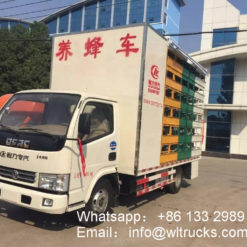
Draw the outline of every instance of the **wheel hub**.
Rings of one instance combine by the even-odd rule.
[[[104,213],[106,211],[108,204],[109,196],[107,190],[103,189],[100,189],[94,196],[92,202],[92,207],[94,212],[99,213]]]

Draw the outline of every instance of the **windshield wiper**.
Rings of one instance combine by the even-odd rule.
[[[36,128],[26,127],[24,127],[17,130],[22,131],[28,131],[30,130],[31,132],[40,134],[50,137],[55,141],[59,139],[61,136],[56,136],[52,134],[44,132],[40,129]]]
[[[1,123],[0,122],[0,127],[4,128],[3,129],[8,131],[17,135],[17,131],[9,127],[4,125]]]
[[[19,130],[32,130],[33,132],[42,133],[44,133],[40,130],[42,129],[28,127],[22,127],[24,128],[19,128]]]

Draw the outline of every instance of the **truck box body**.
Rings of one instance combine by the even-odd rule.
[[[129,27],[110,30],[77,34],[62,35],[54,38],[51,85],[51,89],[68,90],[72,89],[75,91],[91,93],[105,96],[118,101],[119,113],[120,142],[116,145],[120,148],[119,167],[119,172],[125,174],[134,175],[136,171],[159,165],[160,159],[163,106],[164,100],[164,92],[168,43],[152,29],[144,25],[140,25],[135,27]],[[70,46],[72,55],[68,56],[67,60],[60,61],[58,55],[60,42],[71,42]],[[85,43],[97,38],[101,46],[98,53],[94,55],[86,54]],[[123,39],[129,35],[130,38],[126,41]],[[128,47],[127,41],[131,45]],[[129,55],[127,49],[130,48]],[[156,75],[152,76],[156,70]]]
[[[17,205],[52,214],[58,214],[88,207],[94,212],[105,213],[111,204],[113,195],[117,196],[120,192],[131,193],[141,196],[156,189],[168,186],[173,193],[177,193],[180,189],[183,177],[190,179],[198,177],[198,163],[201,153],[201,143],[203,139],[203,110],[200,105],[203,101],[204,79],[206,71],[173,43],[166,40],[148,25],[142,24],[104,30],[54,36],[52,56],[50,89],[22,91],[14,94],[1,110],[0,119],[0,162],[0,199]]]

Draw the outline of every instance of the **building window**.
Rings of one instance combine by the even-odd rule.
[[[207,123],[207,131],[206,146],[206,150],[209,151],[228,153],[229,153],[230,142],[231,126],[231,112],[229,111],[216,111],[210,110],[209,112],[208,110]]]
[[[133,0],[135,1],[130,1],[130,9],[129,22],[130,24],[135,23],[141,23],[143,22],[144,10],[144,2],[146,1],[142,0]]]
[[[179,135],[184,135],[185,133],[185,128],[184,127],[180,127],[179,130]]]
[[[233,96],[233,92],[234,74],[235,60],[233,59],[229,59],[231,60],[228,60],[217,62],[211,64],[211,72],[210,85],[209,104],[232,104]]]
[[[20,23],[21,25],[28,29],[29,28],[29,24],[27,23]]]
[[[175,118],[179,118],[179,110],[175,109],[173,109],[173,117]]]
[[[174,60],[176,59],[176,57],[174,53],[169,50],[168,51],[168,57]]]
[[[169,146],[167,145],[163,145],[162,148],[161,154],[163,154],[163,155],[168,153],[169,151]]]
[[[173,80],[173,73],[171,71],[167,71],[167,77]]]
[[[170,150],[173,154],[173,152],[177,152],[178,149],[178,145],[176,144],[174,144],[170,146]]]
[[[0,21],[0,28],[8,28],[8,21]]]
[[[185,112],[181,112],[180,117],[181,119],[186,120],[186,113]]]
[[[98,3],[100,4],[99,11],[99,22],[98,27],[101,28],[105,28],[110,27],[111,17],[112,0],[102,0]]]
[[[168,126],[163,126],[163,135],[166,136],[170,134],[170,127]]]
[[[161,14],[162,4],[162,0],[148,0],[147,5],[147,11],[146,22],[153,23],[161,22]]]
[[[71,25],[70,32],[77,32],[81,31],[82,15],[82,8],[78,8],[80,9],[73,10],[71,13]]]
[[[182,79],[182,85],[186,87],[188,86],[188,81],[184,79]]]
[[[172,135],[173,135],[177,136],[178,134],[179,128],[177,127],[172,127]]]
[[[187,102],[187,97],[184,93],[181,97],[181,102],[186,104]]]
[[[69,32],[68,31],[68,12],[67,14],[60,16],[59,27],[59,33]]]
[[[124,25],[126,24],[127,14],[127,10],[128,2],[126,1],[123,2],[122,0],[115,0],[114,9],[114,21],[113,25],[115,26],[119,26]]]
[[[171,109],[169,107],[165,107],[164,114],[164,116],[169,117],[170,117],[171,113]]]
[[[213,48],[216,47],[233,44],[235,44],[237,39],[237,28],[225,28],[223,29],[214,29],[213,38],[213,42],[212,46]]]
[[[180,84],[181,84],[181,77],[180,77],[176,75],[175,76],[175,81]]]
[[[21,23],[17,21],[10,21],[10,29],[19,24]]]
[[[189,105],[193,105],[193,97],[188,97],[188,103]]]
[[[58,18],[54,19],[47,23],[48,29],[49,34],[53,34],[56,33],[57,23],[57,19]]]
[[[172,90],[168,88],[166,90],[166,96],[170,98],[172,97]]]
[[[167,17],[168,17],[167,13],[164,12],[164,17],[163,22],[166,26],[167,24]]]
[[[85,8],[84,30],[90,30],[95,29],[96,23],[96,15],[97,3],[91,3],[93,4],[86,5]]]
[[[180,95],[181,97],[180,93],[175,91],[174,94],[174,99],[178,101],[180,101]]]

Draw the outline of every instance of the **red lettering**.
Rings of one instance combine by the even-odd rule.
[[[85,44],[85,48],[86,52],[84,54],[85,57],[89,55],[93,55],[94,59],[97,57],[97,54],[101,53],[100,48],[102,48],[104,44],[105,43],[101,42],[101,37],[96,37],[91,40],[89,37],[87,41]]]
[[[125,37],[121,37],[120,40],[121,41],[122,41],[121,47],[124,49],[120,49],[115,52],[117,53],[124,52],[126,57],[128,57],[129,56],[131,52],[136,53],[139,51],[139,48],[134,48],[134,43],[132,43],[131,44],[130,39],[136,39],[136,36],[132,35],[132,37],[128,32],[127,35]]]
[[[66,40],[68,41],[66,43],[64,40],[58,44],[59,46],[59,50],[56,54],[56,57],[59,57],[59,61],[65,60],[66,62],[68,58],[68,56],[72,56],[74,54],[69,50],[71,50],[71,46],[70,48],[71,43],[70,40]]]

